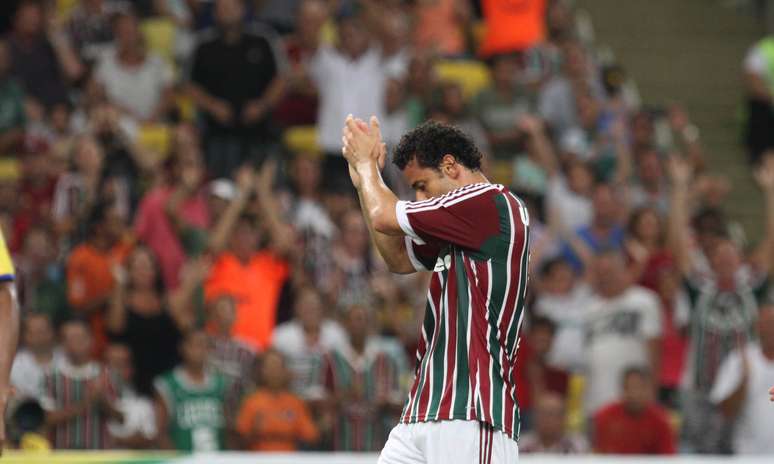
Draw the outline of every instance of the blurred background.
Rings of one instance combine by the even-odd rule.
[[[774,265],[774,53],[774,3],[764,0],[659,0],[623,3],[611,0],[9,0],[0,3],[0,224],[13,255],[23,319],[22,343],[11,374],[17,394],[8,412],[11,462],[56,459],[49,451],[133,450],[137,453],[104,455],[103,462],[156,459],[158,449],[176,453],[232,451],[307,452],[379,452],[398,417],[412,379],[429,275],[392,276],[371,245],[339,148],[345,115],[379,116],[388,150],[404,132],[430,119],[460,126],[481,148],[487,177],[518,192],[531,210],[530,288],[518,355],[517,393],[523,419],[519,447],[528,462],[530,454],[774,454],[774,415],[766,392],[774,383],[774,299],[768,281]],[[383,177],[402,199],[414,198],[398,170],[388,165]]]

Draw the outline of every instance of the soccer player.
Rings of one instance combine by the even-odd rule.
[[[14,358],[18,340],[19,322],[19,316],[15,296],[15,291],[13,286],[14,276],[13,266],[4,239],[0,233],[0,455],[2,454],[5,438],[5,426],[4,419],[6,406],[11,394],[10,378],[10,371]]]
[[[343,131],[343,152],[372,238],[393,273],[433,271],[417,357],[416,375],[398,425],[393,429],[379,459],[379,464],[410,463],[514,463],[518,458],[519,413],[515,397],[515,357],[527,283],[529,217],[524,203],[503,186],[489,183],[480,170],[482,156],[471,140],[456,128],[429,121],[404,135],[394,152],[393,161],[416,192],[417,202],[399,201],[383,181],[380,172],[386,154],[377,119],[373,116],[368,124],[348,116]]]

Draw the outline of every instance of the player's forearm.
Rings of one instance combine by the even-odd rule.
[[[7,282],[0,287],[0,404],[3,404],[9,389],[10,381],[9,379],[11,367],[15,354],[18,340],[19,324],[19,315],[15,297],[15,293],[13,283]]]
[[[394,193],[386,186],[382,179],[375,162],[360,165],[356,168],[361,180],[358,190],[363,211],[368,221],[370,221],[376,231],[386,235],[399,236],[404,235],[397,220],[396,205],[398,200]]]
[[[389,270],[394,273],[411,273],[415,271],[407,252],[403,235],[388,235],[378,231],[374,227],[371,216],[367,212],[368,208],[363,191],[362,186],[358,190],[358,196],[364,215],[367,227],[377,249],[387,265]]]

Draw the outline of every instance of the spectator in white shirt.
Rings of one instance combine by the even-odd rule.
[[[590,276],[593,292],[585,311],[587,315],[585,327],[587,373],[586,398],[584,405],[588,413],[594,413],[601,407],[620,397],[620,380],[625,369],[631,365],[645,365],[652,371],[658,371],[660,355],[660,339],[662,327],[660,303],[655,293],[642,287],[630,284],[623,257],[618,251],[606,251],[594,257],[591,263]]]
[[[172,102],[172,94],[173,72],[170,66],[160,57],[146,50],[136,17],[129,13],[121,13],[114,21],[115,48],[105,53],[96,65],[95,78],[104,88],[107,98],[131,116],[141,121],[155,121],[164,115]]]
[[[152,402],[146,397],[138,395],[132,387],[133,365],[131,352],[127,345],[113,343],[106,348],[104,357],[107,369],[119,379],[120,385],[119,391],[120,395],[116,403],[116,409],[122,413],[122,421],[113,420],[109,422],[107,426],[115,447],[139,449],[152,447],[157,434],[155,413]]]
[[[62,360],[62,353],[56,348],[56,340],[51,321],[47,315],[38,313],[31,313],[25,317],[22,336],[23,347],[15,357],[11,372],[11,383],[16,390],[16,399],[31,398],[40,398],[42,391],[42,384],[45,374],[55,365]]]
[[[535,314],[550,319],[556,326],[556,335],[548,359],[550,365],[557,368],[569,370],[577,370],[583,365],[584,327],[588,302],[591,296],[591,291],[588,285],[580,280],[567,261],[561,258],[555,258],[546,262],[540,270],[540,274],[536,284],[539,289],[538,296],[533,307]]]
[[[319,143],[326,154],[324,169],[327,190],[340,191],[349,187],[350,183],[346,162],[341,153],[341,122],[350,114],[365,118],[375,114],[381,121],[385,112],[385,91],[388,78],[381,50],[370,38],[364,19],[359,15],[348,13],[338,17],[339,44],[336,48],[321,44],[309,64],[310,74],[319,91],[318,130]]]
[[[323,355],[334,348],[341,348],[347,338],[345,333],[338,323],[324,317],[322,300],[318,292],[313,287],[305,287],[298,293],[294,308],[294,319],[281,324],[274,329],[272,345],[285,356],[290,370],[293,375],[292,390],[301,397],[308,400],[317,400],[322,399],[323,393],[322,379],[318,377],[321,370]]]
[[[710,394],[711,401],[718,405],[728,419],[736,421],[734,429],[733,440],[734,452],[741,454],[774,454],[774,441],[771,436],[774,425],[774,415],[770,409],[766,407],[766,395],[774,381],[774,306],[762,307],[758,316],[757,325],[759,340],[740,347],[728,355],[721,366]]]

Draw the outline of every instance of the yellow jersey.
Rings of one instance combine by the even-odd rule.
[[[9,281],[14,280],[15,274],[13,264],[7,247],[2,233],[0,233],[0,282]]]

